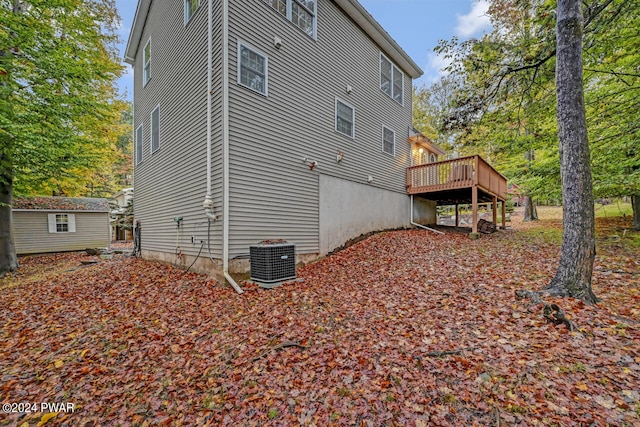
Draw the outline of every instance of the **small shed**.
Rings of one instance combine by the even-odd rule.
[[[59,252],[81,250],[88,248],[108,247],[110,243],[110,230],[109,217],[110,209],[107,199],[101,198],[36,197],[15,197],[12,206],[12,227],[16,251],[18,255],[25,254]]]

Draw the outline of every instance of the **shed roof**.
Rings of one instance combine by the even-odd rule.
[[[110,211],[108,200],[105,198],[80,198],[62,197],[40,196],[34,196],[30,197],[13,197],[12,209],[39,210],[54,210],[77,211],[106,212]]]
[[[334,0],[337,5],[370,37],[377,43],[386,54],[391,58],[413,78],[417,78],[424,74],[422,70],[412,59],[357,0]],[[127,44],[124,57],[125,62],[133,64],[137,55],[138,50],[144,27],[146,23],[152,0],[139,0]]]

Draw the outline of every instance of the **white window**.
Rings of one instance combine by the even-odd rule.
[[[400,104],[403,104],[403,92],[404,74],[394,64],[381,53],[380,56],[380,89]]]
[[[335,115],[336,119],[335,124],[336,131],[348,136],[353,139],[355,139],[355,108],[349,105],[338,99],[336,99],[335,111]]]
[[[268,57],[257,50],[241,42],[238,42],[238,83],[266,96],[268,83]]]
[[[135,163],[137,164],[143,161],[143,126],[141,123],[136,130],[135,135]]]
[[[75,214],[59,213],[61,214],[48,214],[48,229],[49,233],[71,233],[76,232],[75,218]]]
[[[185,27],[187,24],[191,19],[198,8],[200,3],[199,0],[184,0],[184,21]]]
[[[317,15],[317,4],[316,0],[263,0],[274,9],[289,20],[307,34],[314,38],[316,37]]]
[[[287,15],[287,0],[265,0],[267,4],[268,4],[277,11],[281,14],[286,17]]]
[[[153,153],[159,149],[160,145],[160,110],[159,105],[151,112],[151,152]]]
[[[382,146],[382,151],[391,155],[395,155],[395,132],[391,129],[390,129],[383,125]]]
[[[143,85],[147,84],[151,77],[150,68],[151,70],[151,40],[149,39],[146,44],[143,51]]]

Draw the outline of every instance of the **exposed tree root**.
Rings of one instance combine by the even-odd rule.
[[[542,300],[539,292],[537,292],[526,290],[516,290],[515,293],[516,296],[519,300],[525,298],[531,300],[532,304],[540,304],[543,302]]]
[[[571,320],[567,319],[562,309],[557,304],[545,302],[541,296],[541,292],[537,292],[526,290],[515,290],[516,298],[521,299],[525,298],[530,299],[532,303],[536,305],[540,304],[544,304],[543,311],[543,317],[550,323],[557,325],[563,324],[571,331],[577,330],[577,326]]]
[[[265,351],[259,355],[250,360],[252,361],[250,362],[254,362],[264,357],[273,351],[277,351],[288,347],[298,347],[302,349],[306,349],[308,347],[303,345],[298,342],[292,341],[285,341]]]
[[[475,348],[473,347],[468,347],[466,348],[458,349],[458,350],[436,351],[429,352],[424,354],[425,356],[430,357],[441,357],[451,355],[458,355],[464,351],[471,350]]]
[[[571,331],[578,329],[575,324],[565,317],[565,315],[558,305],[546,303],[543,309],[543,315],[547,321],[556,325],[565,324],[567,328]]]

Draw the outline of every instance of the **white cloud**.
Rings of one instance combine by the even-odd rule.
[[[425,79],[430,83],[437,80],[440,77],[448,74],[448,72],[443,69],[450,65],[452,61],[450,58],[445,58],[445,57],[434,52],[429,52],[427,59],[428,63],[427,66],[427,70],[425,73]]]
[[[456,27],[455,32],[459,37],[466,38],[470,37],[490,27],[491,23],[487,12],[489,5],[489,0],[479,0],[473,4],[470,12],[465,15],[457,15],[458,24]]]

